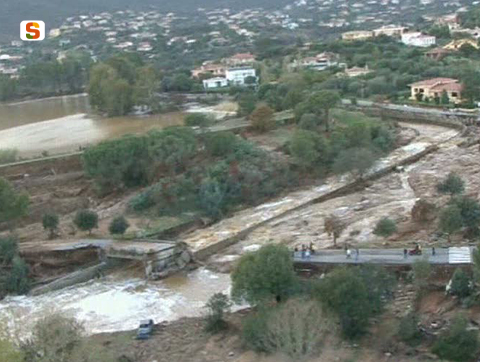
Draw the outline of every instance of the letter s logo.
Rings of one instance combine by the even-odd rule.
[[[26,25],[26,30],[27,32],[26,37],[31,40],[40,38],[41,33],[40,32],[37,28],[41,28],[39,24],[35,22],[31,22]],[[31,33],[35,34],[33,35],[29,34]]]
[[[27,41],[42,41],[45,37],[45,24],[43,21],[35,20],[26,20],[21,22],[20,27],[20,36],[22,40]]]

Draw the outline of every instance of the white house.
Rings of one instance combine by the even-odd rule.
[[[228,86],[228,82],[226,78],[220,77],[214,77],[216,78],[212,78],[204,80],[203,81],[203,85],[205,90],[221,88],[223,87],[227,87]]]
[[[401,35],[401,42],[407,45],[419,47],[428,47],[436,44],[436,38],[435,36],[425,35],[419,32],[408,32]]]
[[[254,68],[248,67],[238,67],[240,68],[235,68],[227,69],[226,72],[226,78],[232,85],[236,85],[241,86],[245,85],[245,80],[250,77],[254,77],[256,81],[256,72]]]

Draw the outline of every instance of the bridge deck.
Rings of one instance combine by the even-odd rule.
[[[301,252],[294,253],[294,263],[317,264],[361,264],[368,263],[386,265],[409,265],[418,260],[428,260],[430,264],[443,265],[451,265],[472,264],[472,247],[463,247],[459,248],[437,248],[434,256],[431,248],[423,248],[423,255],[415,256],[408,255],[404,257],[404,249],[360,249],[357,258],[355,249],[351,249],[351,257],[347,258],[345,250],[318,250],[308,258],[301,258]]]

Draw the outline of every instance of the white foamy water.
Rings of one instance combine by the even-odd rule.
[[[202,268],[183,276],[179,275],[156,282],[147,282],[141,279],[117,280],[110,278],[92,281],[55,292],[33,297],[29,296],[9,297],[0,302],[0,334],[15,339],[28,336],[29,332],[37,320],[48,313],[56,312],[75,317],[84,323],[88,333],[110,332],[135,329],[141,319],[152,319],[157,323],[164,321],[170,321],[183,317],[201,316],[204,311],[204,306],[209,297],[216,292],[229,293],[230,285],[230,277],[226,274],[216,274]]]

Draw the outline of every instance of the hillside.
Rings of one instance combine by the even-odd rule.
[[[178,1],[152,0],[142,0],[133,2],[128,0],[104,0],[100,1],[92,0],[84,0],[80,1],[72,0],[2,0],[0,4],[0,41],[18,36],[19,23],[23,20],[28,20],[32,19],[45,21],[48,29],[59,25],[64,18],[74,15],[78,15],[82,13],[96,13],[104,11],[113,11],[130,9],[140,11],[154,8],[163,11],[172,11],[186,14],[199,7],[207,8],[215,8],[220,7],[224,8],[239,9],[258,7],[273,9],[282,7],[293,1],[287,0],[261,0],[259,1],[247,0],[241,2],[233,0],[182,0]]]

